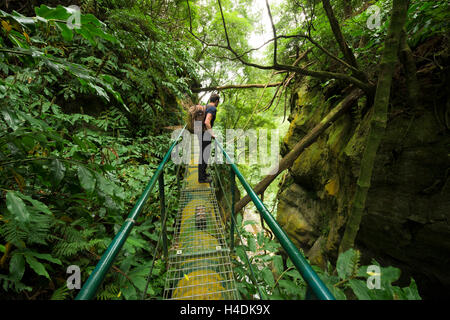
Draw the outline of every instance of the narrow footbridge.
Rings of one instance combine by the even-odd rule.
[[[240,299],[235,280],[231,256],[234,242],[234,232],[238,232],[234,215],[234,200],[236,176],[252,200],[255,206],[308,285],[306,299],[334,300],[334,297],[268,210],[247,182],[221,145],[216,141],[216,152],[222,152],[230,169],[231,186],[229,190],[224,190],[222,180],[216,165],[212,166],[215,170],[213,183],[198,183],[197,161],[198,155],[198,144],[191,147],[190,162],[185,168],[184,180],[178,183],[180,195],[172,243],[169,248],[166,230],[167,216],[165,212],[164,185],[164,166],[168,161],[185,129],[185,127],[172,144],[129,215],[76,297],[76,300],[89,300],[94,298],[98,289],[132,230],[152,191],[158,180],[161,205],[161,232],[157,245],[157,250],[161,242],[163,252],[168,266],[163,297],[151,297],[178,300],[236,300]],[[228,206],[229,213],[220,212],[216,197],[215,189],[221,189]],[[246,256],[249,276],[258,290],[260,299],[264,297],[258,287],[251,264]],[[150,274],[156,257],[156,252],[151,265]],[[231,238],[228,246],[226,234]],[[230,221],[225,220],[228,215]],[[143,300],[147,296],[143,293]],[[198,139],[192,139],[195,143]]]

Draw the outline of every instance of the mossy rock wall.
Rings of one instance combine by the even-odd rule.
[[[404,276],[401,280],[408,284],[410,275],[416,279],[422,294],[432,296],[437,292],[450,289],[450,276],[448,272],[450,253],[450,132],[441,116],[450,114],[448,100],[438,101],[431,96],[422,98],[420,111],[414,110],[405,105],[401,85],[395,85],[386,133],[378,151],[365,211],[356,243],[366,259],[376,258],[380,262],[396,266],[402,269]],[[327,260],[335,262],[340,241],[344,231],[349,208],[354,194],[363,150],[368,132],[371,109],[361,116],[365,102],[363,98],[353,109],[330,126],[321,137],[301,154],[288,171],[280,190],[277,219],[295,243],[306,252],[312,262],[323,266]],[[318,86],[314,87],[308,80],[303,79],[294,95],[289,131],[284,138],[281,150],[283,156],[340,101],[328,98],[327,91]]]

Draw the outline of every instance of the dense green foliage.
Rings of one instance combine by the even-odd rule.
[[[248,35],[256,30],[261,16],[251,10],[252,0],[222,1],[229,39],[225,34],[221,12],[216,1],[192,1],[87,0],[78,2],[82,12],[80,28],[68,28],[66,22],[72,15],[65,1],[17,11],[0,9],[0,299],[74,299],[75,292],[66,289],[66,266],[79,265],[84,282],[138,198],[169,145],[169,132],[163,128],[181,124],[184,113],[178,102],[187,96],[206,103],[207,95],[193,95],[194,88],[229,84],[252,83],[266,84],[286,80],[286,73],[276,73],[242,64],[225,46],[227,42],[245,59],[268,65],[273,59],[273,41],[268,45],[262,58],[252,54],[259,44],[250,43]],[[159,202],[155,192],[98,293],[98,299],[140,299],[154,254],[158,256],[147,293],[152,298],[161,298],[164,282],[165,265],[155,248],[160,232]],[[252,299],[258,291],[248,278],[243,252],[249,252],[257,274],[257,282],[268,299],[304,299],[306,290],[305,283],[289,261],[279,254],[279,243],[260,234],[255,235],[242,229],[241,219],[238,224],[246,241],[236,248],[235,270],[239,291],[244,298]],[[342,31],[362,68],[372,79],[376,77],[378,62],[385,38],[392,0],[368,1],[352,0],[349,16],[345,1],[335,1],[335,14],[342,22]],[[236,128],[280,128],[290,113],[290,83],[282,89],[273,88],[223,91],[215,129]],[[399,278],[400,270],[390,267],[382,269],[385,290],[368,291],[362,281],[367,278],[367,266],[359,266],[358,251],[344,252],[338,259],[335,268],[330,265],[326,271],[315,268],[338,299],[420,299],[414,280],[408,289],[391,285]],[[279,17],[275,25],[279,35],[308,34],[342,59],[320,1],[287,0],[273,8],[273,14]],[[411,48],[432,37],[448,38],[450,12],[448,1],[426,1],[412,0],[409,9],[406,30]],[[277,57],[282,63],[291,64],[303,52],[311,48],[312,53],[305,64],[312,70],[343,72],[345,68],[300,36],[278,39]],[[174,214],[177,210],[176,167],[171,161],[166,168],[166,199],[169,210],[168,235],[173,233]],[[381,7],[381,27],[372,30],[366,27],[368,3]],[[253,184],[262,177],[256,167],[242,166],[242,170]],[[335,79],[317,79],[317,84],[326,89],[342,83]],[[268,191],[271,202],[277,192],[275,183]]]
[[[279,253],[280,245],[276,240],[270,240],[264,232],[259,232],[256,236],[252,233],[247,231],[244,227],[253,224],[254,220],[242,223],[242,218],[239,214],[237,218],[237,225],[241,226],[239,233],[242,237],[242,244],[236,247],[236,256],[234,262],[237,266],[234,270],[236,278],[240,281],[236,284],[243,299],[250,299],[259,293],[253,282],[249,278],[248,267],[246,263],[245,252],[249,252],[251,265],[255,271],[256,280],[264,299],[286,300],[287,299],[302,300],[306,298],[307,284],[293,264],[290,259]],[[421,300],[415,281],[411,278],[411,284],[407,287],[402,288],[393,284],[400,278],[401,271],[397,268],[391,267],[382,267],[374,258],[370,266],[378,266],[380,270],[380,288],[369,289],[366,283],[368,278],[373,275],[368,266],[360,266],[360,251],[351,249],[339,256],[335,268],[329,262],[326,271],[313,265],[313,268],[325,283],[337,300],[357,299],[364,300]],[[261,268],[265,265],[270,268]]]
[[[43,5],[35,9],[36,17],[30,18],[14,13],[1,12],[2,28],[0,63],[2,74],[0,81],[1,110],[0,161],[1,174],[0,183],[3,197],[0,232],[2,238],[1,283],[4,295],[33,299],[73,297],[73,292],[64,291],[67,266],[74,264],[81,268],[84,281],[120,226],[164,154],[169,140],[168,133],[162,134],[161,127],[179,123],[179,116],[175,99],[187,92],[187,81],[195,80],[194,62],[189,59],[178,43],[139,12],[138,8],[113,10],[107,15],[114,23],[114,29],[108,28],[91,14],[81,14],[81,29],[69,29],[61,22],[70,16],[68,9],[59,5],[55,10]],[[106,280],[99,298],[118,298],[119,292],[126,298],[138,298],[143,290],[159,232],[159,205],[152,198],[115,264],[126,277],[114,270]],[[167,198],[170,215],[175,211],[177,194],[170,186],[174,184],[175,168],[172,163],[166,168]],[[153,281],[147,292],[153,296],[161,296],[163,268],[159,259],[153,273],[159,280]],[[139,25],[145,25],[148,32],[143,33]],[[168,222],[170,232],[173,221],[172,216]]]

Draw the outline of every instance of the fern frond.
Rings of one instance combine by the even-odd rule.
[[[352,270],[351,275],[352,277],[356,277],[358,273],[360,266],[360,260],[361,254],[359,250],[355,250],[355,252],[352,258],[351,265],[352,263]]]
[[[63,286],[55,290],[52,295],[50,299],[51,300],[65,300],[68,295],[69,297],[69,290],[66,285],[65,283]]]
[[[98,299],[101,300],[110,300],[117,299],[120,291],[120,287],[114,284],[111,284],[107,286],[106,285],[105,289],[100,292],[97,296]]]

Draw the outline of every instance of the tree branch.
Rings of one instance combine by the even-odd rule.
[[[208,46],[225,49],[231,52],[237,60],[244,64],[244,65],[264,70],[268,70],[289,71],[325,80],[334,79],[338,79],[354,85],[362,90],[371,97],[374,91],[374,87],[369,83],[343,73],[338,73],[323,71],[314,71],[299,67],[294,66],[275,64],[270,66],[261,65],[244,60],[232,47],[229,38],[225,18],[220,0],[218,0],[223,25],[227,43],[226,46],[218,44],[211,44],[200,38],[192,32],[189,32],[199,41]],[[273,38],[276,39],[286,37],[307,37],[300,35],[295,36],[280,36]]]
[[[317,138],[337,119],[349,109],[363,94],[361,90],[353,89],[335,108],[330,111],[327,116],[320,121],[309,133],[298,142],[296,144],[292,150],[282,159],[280,161],[278,165],[278,171],[273,175],[268,175],[253,188],[256,194],[258,195],[265,191],[267,187],[271,184],[280,173],[292,166],[293,163],[306,148],[316,141]],[[250,197],[247,195],[237,202],[235,206],[235,213],[239,212],[243,207],[251,201]]]
[[[218,0],[218,2],[221,14],[222,21],[224,28],[224,30],[226,38],[228,48],[231,48],[231,46],[228,34],[225,20],[222,8],[221,2],[222,1]]]
[[[364,81],[368,81],[367,76],[363,72],[359,70],[357,62],[355,57],[344,38],[340,28],[339,23],[335,16],[331,5],[329,0],[322,0],[323,7],[329,20],[332,31],[338,44],[340,49],[343,54],[346,61],[352,66],[356,69],[356,77],[360,80]]]
[[[201,88],[193,88],[192,91],[193,92],[216,91],[218,91],[230,89],[245,89],[256,88],[275,87],[280,85],[284,82],[276,82],[278,83],[262,84],[250,84],[234,85],[214,86],[207,87]]]
[[[192,21],[191,11],[190,7],[189,0],[186,0],[188,9],[189,19],[190,26],[190,30],[191,34],[193,32]]]
[[[277,39],[276,30],[273,21],[273,19],[268,1],[269,0],[266,0],[266,5],[268,12],[268,13],[270,20],[273,33],[274,41],[274,45],[273,60],[273,64],[276,65],[277,65]]]
[[[339,23],[336,18],[329,0],[322,0],[323,7],[329,20],[332,31],[339,46],[343,54],[346,61],[357,69],[357,63],[353,53],[348,46],[344,38],[340,28]]]

